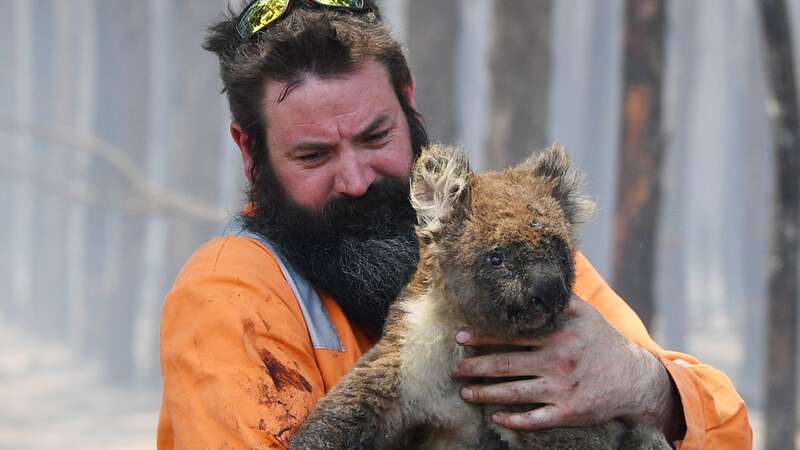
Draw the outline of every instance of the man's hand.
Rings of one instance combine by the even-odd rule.
[[[647,424],[662,430],[669,439],[673,438],[682,412],[676,390],[665,368],[655,356],[624,338],[592,307],[573,295],[566,325],[555,333],[540,340],[520,340],[509,342],[488,336],[477,336],[464,329],[455,336],[459,344],[469,346],[500,345],[520,346],[520,351],[489,354],[462,360],[455,370],[454,377],[533,377],[528,379],[464,387],[461,392],[462,397],[469,402],[499,404],[546,404],[540,408],[521,413],[497,412],[492,419],[500,425],[512,429],[530,430],[563,426],[583,426],[599,424],[618,418],[632,425]]]

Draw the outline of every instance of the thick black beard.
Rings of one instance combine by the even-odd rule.
[[[289,262],[316,287],[329,292],[341,307],[350,321],[373,332],[382,331],[390,306],[414,274],[419,258],[418,245],[414,229],[416,214],[410,203],[408,181],[395,179],[385,179],[371,185],[366,194],[358,198],[342,197],[332,200],[317,214],[291,200],[267,169],[250,190],[251,213],[240,216],[244,227],[265,237],[279,248]]]

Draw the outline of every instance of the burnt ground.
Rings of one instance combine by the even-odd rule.
[[[98,450],[149,450],[155,448],[155,436],[160,394],[157,389],[120,389],[102,381],[97,367],[80,359],[63,345],[30,337],[18,327],[4,322],[0,316],[0,446],[0,450],[69,450],[73,449]]]

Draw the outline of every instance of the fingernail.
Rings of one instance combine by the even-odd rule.
[[[492,421],[496,423],[499,423],[500,419],[500,415],[496,413],[493,413],[491,417]]]
[[[470,333],[464,330],[461,330],[457,332],[456,337],[456,341],[460,344],[464,344],[468,342],[470,338]]]
[[[461,395],[463,399],[468,400],[468,401],[473,399],[473,393],[472,389],[468,388],[462,388],[460,392]]]

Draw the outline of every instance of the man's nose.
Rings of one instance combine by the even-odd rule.
[[[337,194],[353,197],[359,197],[365,194],[376,178],[376,173],[369,163],[365,156],[359,155],[359,153],[350,149],[345,149],[339,156],[339,165],[334,185],[334,188]]]

